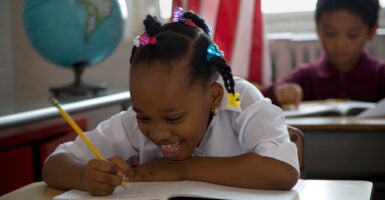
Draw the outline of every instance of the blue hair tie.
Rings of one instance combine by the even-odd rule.
[[[207,48],[207,61],[209,61],[215,56],[221,57],[222,58],[224,57],[224,53],[218,49],[217,45],[216,45],[214,43],[210,44]]]

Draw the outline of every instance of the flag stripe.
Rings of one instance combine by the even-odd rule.
[[[200,4],[201,0],[189,0],[188,3],[188,9],[191,10],[196,13],[199,13],[200,8]]]
[[[262,61],[263,39],[262,32],[263,34],[262,25],[263,21],[262,20],[262,14],[261,9],[260,0],[255,0],[254,10],[253,25],[254,23],[252,34],[252,38],[253,38],[251,50],[250,55],[251,61],[250,59],[249,75],[249,79],[260,83],[262,82]]]
[[[182,7],[182,0],[173,0],[172,3],[172,8],[174,9],[178,7]]]
[[[232,71],[234,75],[247,79],[249,78],[249,69],[250,57],[249,57],[251,49],[252,37],[253,18],[252,18],[254,11],[254,1],[246,0],[241,0],[240,8],[241,12],[239,12],[234,44],[233,47],[233,52],[231,60]]]
[[[214,35],[216,28],[216,24],[218,16],[219,5],[221,1],[222,0],[202,0],[201,3],[200,12],[199,12],[200,14],[204,19],[207,25],[209,25],[211,30],[211,34]]]
[[[221,0],[219,7],[218,16],[216,26],[216,30],[221,30],[215,32],[214,40],[221,50],[224,51],[226,61],[230,63],[231,56],[232,52],[232,48],[237,24],[237,20],[239,8],[240,1],[238,0]]]

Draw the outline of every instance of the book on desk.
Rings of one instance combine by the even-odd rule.
[[[120,187],[117,187],[111,195],[100,197],[91,196],[87,191],[71,190],[53,198],[56,200],[89,199],[120,199],[124,198],[131,199],[151,199],[166,200],[189,199],[229,199],[247,200],[251,199],[288,200],[293,200],[297,198],[300,191],[304,186],[304,181],[300,178],[294,188],[286,191],[274,190],[260,190],[240,188],[196,181],[181,181],[159,182],[128,182],[126,183],[127,190]]]
[[[286,117],[294,117],[317,116],[355,116],[359,118],[385,117],[385,98],[377,103],[358,101],[349,100],[333,99],[327,99],[325,100],[321,100],[307,101],[301,102],[297,108],[291,107],[282,108]]]

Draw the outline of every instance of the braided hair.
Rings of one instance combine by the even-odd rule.
[[[167,67],[188,66],[189,78],[188,76],[189,86],[198,81],[205,85],[212,83],[212,81],[216,79],[218,73],[221,75],[226,89],[228,93],[234,94],[234,81],[230,66],[226,62],[223,57],[215,56],[208,61],[207,60],[207,49],[209,45],[214,43],[210,37],[210,29],[202,18],[193,12],[187,11],[189,12],[184,12],[183,16],[186,20],[190,20],[195,26],[182,22],[172,22],[162,25],[161,23],[155,16],[147,15],[143,22],[145,28],[145,32],[148,36],[156,38],[156,44],[152,45],[138,46],[140,47],[134,46],[132,50],[131,59],[130,57],[131,71],[137,65],[145,63],[147,67],[151,67],[151,63],[164,63]]]

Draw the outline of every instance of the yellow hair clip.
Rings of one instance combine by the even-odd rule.
[[[240,94],[238,93],[232,94],[234,93],[229,93],[228,96],[228,103],[227,107],[230,108],[232,106],[239,107],[241,103],[239,98]]]

